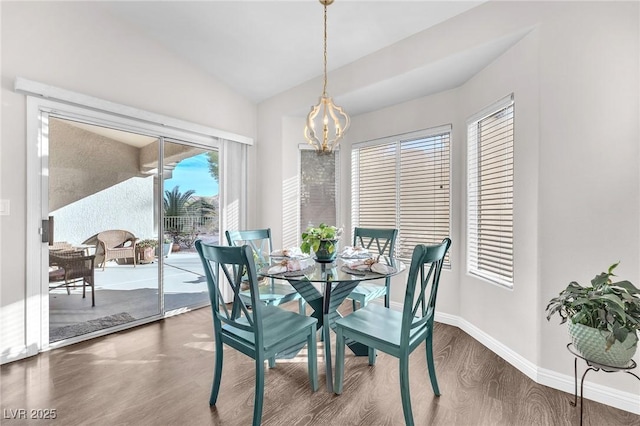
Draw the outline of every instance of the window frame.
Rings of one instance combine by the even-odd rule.
[[[308,144],[299,144],[298,165],[299,181],[297,191],[298,189],[298,210],[297,214],[298,230],[298,237],[307,229],[309,223],[302,223],[302,187],[303,183],[302,170],[304,166],[303,161],[303,152],[316,152],[317,155],[334,155],[335,171],[334,193],[335,203],[335,218],[336,223],[327,223],[327,225],[333,225],[337,227],[341,227],[337,223],[340,219],[340,182],[341,178],[340,173],[340,149],[338,148],[329,153],[317,153],[315,148]],[[314,226],[317,226],[321,223],[313,223]]]
[[[398,229],[398,240],[396,244],[396,256],[404,260],[410,260],[410,250],[405,250],[406,254],[401,252],[404,246],[402,242],[405,233],[401,226],[403,221],[401,192],[402,170],[402,158],[403,146],[422,139],[426,140],[447,134],[447,154],[446,161],[448,165],[447,175],[448,203],[447,215],[448,223],[448,233],[441,238],[450,236],[452,225],[452,171],[451,167],[452,151],[452,124],[447,124],[439,126],[382,138],[352,144],[351,163],[351,231],[357,226],[374,227],[378,225],[361,224],[360,219],[361,202],[360,198],[360,158],[361,150],[372,147],[388,145],[391,150],[394,145],[395,177],[395,193],[393,197],[395,204],[395,223],[394,227]],[[445,269],[451,269],[451,261],[448,255],[445,264]],[[441,241],[428,241],[427,244],[435,244]],[[379,227],[387,227],[380,224]]]
[[[79,342],[86,339],[86,335],[66,340],[62,343],[49,343],[48,247],[42,242],[43,222],[48,216],[48,198],[44,190],[48,176],[42,174],[43,162],[47,160],[46,144],[41,139],[42,134],[47,132],[49,116],[133,132],[165,137],[189,142],[202,147],[220,150],[220,161],[227,161],[225,144],[238,145],[243,164],[238,190],[242,203],[238,207],[236,216],[244,222],[246,215],[246,146],[255,143],[252,138],[154,113],[18,77],[15,83],[15,91],[26,96],[26,132],[27,210],[26,263],[27,267],[24,336],[25,345],[13,348],[11,354],[0,357],[0,363],[36,354],[49,349]],[[229,202],[228,191],[222,189],[230,180],[224,176],[232,169],[220,164],[220,206]],[[155,316],[128,323],[127,327],[158,320],[163,316]],[[221,234],[229,219],[221,216]],[[112,333],[113,329],[105,329],[104,334]]]
[[[466,266],[467,274],[507,288],[512,289],[514,284],[514,215],[515,152],[515,104],[514,93],[511,94],[484,108],[467,119],[467,150],[466,179],[467,190],[466,197]],[[484,259],[488,259],[491,264],[481,268],[478,258],[481,249],[479,217],[483,214],[479,211],[479,188],[482,184],[483,180],[477,176],[481,173],[482,167],[480,163],[482,155],[473,153],[481,151],[480,142],[478,138],[478,127],[484,120],[488,120],[505,112],[509,115],[503,122],[509,127],[500,131],[501,138],[506,137],[495,149],[505,151],[504,155],[499,155],[509,162],[505,165],[501,165],[499,170],[508,174],[506,192],[504,185],[500,184],[499,200],[508,200],[507,202],[501,201],[500,212],[510,209],[510,213],[506,218],[502,217],[496,221],[500,229],[506,226],[506,230],[499,229],[496,236],[500,239],[498,254],[494,256],[484,254]],[[491,160],[490,165],[494,165],[505,160]]]

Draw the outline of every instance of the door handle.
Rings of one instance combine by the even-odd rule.
[[[44,219],[41,221],[42,225],[40,229],[41,237],[41,242],[46,243],[50,242],[49,241],[49,221],[48,219]]]

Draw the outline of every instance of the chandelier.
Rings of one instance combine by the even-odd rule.
[[[323,91],[318,103],[310,108],[311,110],[306,119],[306,124],[304,134],[306,139],[309,144],[315,147],[316,151],[324,153],[331,152],[335,149],[349,127],[350,123],[350,118],[341,107],[337,106],[333,103],[332,98],[328,96],[326,91],[327,85],[327,6],[333,3],[334,0],[319,0],[324,7],[324,72]]]

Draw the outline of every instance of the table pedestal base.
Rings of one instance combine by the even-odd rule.
[[[313,310],[312,316],[318,320],[318,328],[322,327],[322,339],[324,342],[324,352],[327,387],[329,392],[333,392],[333,371],[331,355],[331,341],[330,330],[336,328],[335,323],[341,316],[338,310],[338,308],[360,281],[353,281],[336,283],[328,281],[320,285],[324,287],[322,294],[310,281],[298,281],[290,280],[289,282],[304,299]],[[364,356],[368,355],[368,347],[356,342],[352,341],[346,343],[357,356]]]

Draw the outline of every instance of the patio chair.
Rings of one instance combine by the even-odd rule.
[[[62,251],[58,252],[50,252],[50,266],[54,268],[49,272],[49,290],[65,287],[69,295],[71,289],[81,285],[83,289],[83,298],[86,298],[86,288],[91,287],[92,303],[93,308],[95,305],[95,292],[94,265],[95,255],[86,255],[81,251]]]
[[[69,251],[73,250],[73,246],[72,244],[65,241],[57,241],[59,242],[54,242],[50,243],[49,248],[50,251]]]
[[[363,247],[369,250],[372,255],[383,255],[391,257],[394,253],[395,242],[397,237],[398,230],[393,228],[386,229],[380,228],[364,228],[356,227],[354,231],[353,245]],[[354,312],[357,308],[356,302],[359,302],[360,307],[364,307],[370,301],[380,297],[384,297],[384,306],[389,308],[390,277],[386,277],[384,286],[369,281],[361,283],[350,293],[349,297],[352,301],[352,307]]]
[[[308,375],[314,393],[318,387],[316,335],[317,319],[281,309],[277,307],[260,303],[255,263],[253,257],[253,250],[247,244],[241,247],[211,246],[198,239],[195,244],[205,271],[213,316],[215,351],[215,368],[209,404],[216,405],[220,388],[224,351],[223,344],[228,346],[254,359],[256,372],[253,418],[253,426],[259,426],[261,421],[264,394],[265,372],[264,362],[268,360],[269,368],[274,367],[276,354],[295,345],[308,345]],[[244,280],[248,280],[250,301],[252,309],[248,308],[240,294]],[[234,298],[231,303],[225,304],[221,295],[222,287],[231,289]]]
[[[399,359],[401,397],[405,422],[409,426],[414,426],[411,404],[408,367],[410,354],[426,340],[426,356],[430,380],[435,395],[440,396],[433,359],[432,340],[436,299],[441,271],[445,256],[451,243],[450,238],[445,238],[441,244],[432,246],[418,245],[414,248],[407,281],[403,311],[399,312],[372,303],[336,321],[336,370],[334,390],[336,394],[342,393],[345,355],[345,340],[350,339],[368,346],[369,365],[375,365],[376,350],[380,350]],[[426,263],[430,266],[425,276]],[[415,287],[419,276],[419,287]],[[429,291],[428,300],[426,295]]]
[[[136,243],[137,239],[131,232],[123,230],[107,230],[97,234],[97,242],[96,253],[103,254],[104,258],[102,262],[102,269],[104,270],[107,261],[119,259],[132,259],[134,267],[136,266]]]

